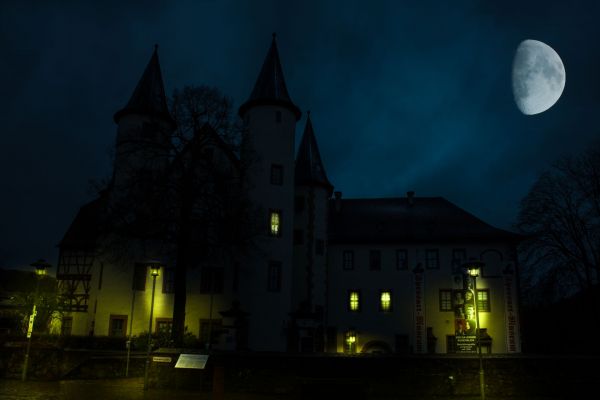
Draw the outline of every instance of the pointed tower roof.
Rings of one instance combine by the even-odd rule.
[[[164,118],[174,126],[175,122],[169,113],[167,103],[158,56],[158,45],[155,45],[154,52],[128,103],[125,107],[114,114],[114,121],[118,123],[120,118],[128,114],[138,114],[159,116]]]
[[[322,186],[328,189],[330,195],[333,190],[333,186],[328,179],[321,159],[310,116],[310,112],[308,112],[307,121],[296,159],[295,170],[295,185],[311,185]]]
[[[301,115],[301,111],[292,101],[287,90],[276,42],[276,36],[273,32],[273,39],[270,47],[252,92],[248,100],[239,108],[239,115],[243,116],[247,110],[256,105],[279,105],[287,108],[295,114],[298,121]]]

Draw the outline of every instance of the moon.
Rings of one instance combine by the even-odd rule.
[[[563,92],[566,80],[566,73],[563,63],[556,51],[544,43],[536,40],[527,39],[521,42],[516,50],[513,62],[512,75],[512,85],[514,98],[517,106],[524,115],[534,115],[545,111],[554,105],[558,100]]]

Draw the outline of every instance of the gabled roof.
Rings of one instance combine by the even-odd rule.
[[[107,199],[107,195],[105,191],[100,197],[82,206],[58,246],[62,248],[93,249],[99,236],[102,216]]]
[[[114,121],[118,123],[120,118],[128,114],[137,114],[158,116],[164,118],[175,127],[175,122],[169,112],[162,77],[157,51],[158,47],[156,44],[154,52],[146,68],[129,101],[125,107],[114,114]]]
[[[475,242],[502,241],[516,243],[523,238],[518,234],[493,227],[445,199],[441,197],[414,197],[410,200],[405,197],[400,198],[352,199],[340,199],[340,209],[336,212],[335,199],[329,201],[329,241],[333,244],[388,244],[453,242],[466,241]]]
[[[298,121],[301,115],[301,111],[292,101],[287,90],[276,42],[276,37],[273,33],[273,40],[253,89],[249,98],[239,109],[239,115],[243,117],[247,110],[256,105],[279,105],[287,108],[295,114]]]
[[[323,186],[328,190],[330,195],[333,190],[333,186],[328,179],[323,165],[311,121],[310,117],[310,113],[308,113],[307,121],[296,159],[295,170],[295,184],[298,186]]]

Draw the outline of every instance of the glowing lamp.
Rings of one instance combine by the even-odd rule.
[[[160,269],[162,265],[159,261],[153,260],[147,261],[147,263],[149,267],[151,276],[155,277],[159,276]]]
[[[466,266],[466,268],[470,276],[475,278],[479,276],[481,268],[483,264],[482,262],[474,261],[473,262],[469,262]]]
[[[42,277],[42,276],[46,275],[46,270],[52,266],[43,259],[41,259],[29,265],[35,267],[35,272],[38,277]]]

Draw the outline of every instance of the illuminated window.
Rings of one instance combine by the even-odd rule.
[[[477,293],[477,311],[482,312],[490,312],[491,307],[490,306],[490,302],[489,289],[483,289],[479,290],[478,288]]]
[[[439,253],[438,249],[427,249],[426,252],[426,268],[429,269],[439,269]]]
[[[396,251],[396,266],[397,270],[404,270],[408,269],[408,257],[407,250],[405,249],[399,249],[397,250]]]
[[[270,226],[270,235],[273,236],[277,237],[281,236],[281,211],[277,210],[270,210],[269,216]]]
[[[173,322],[171,318],[156,318],[156,327],[155,329],[156,333],[163,334],[170,334],[172,330]]]
[[[392,307],[392,298],[391,291],[387,290],[385,290],[380,292],[380,311],[391,311]]]
[[[357,335],[355,331],[350,330],[345,333],[345,338],[344,342],[345,344],[344,349],[345,353],[356,353],[357,345]]]
[[[348,307],[350,311],[359,311],[360,309],[360,292],[357,290],[351,290],[349,291],[348,300]]]
[[[278,164],[272,164],[271,167],[271,172],[270,183],[274,185],[282,185],[283,183],[283,166]]]
[[[370,250],[370,256],[369,269],[372,270],[381,270],[381,251],[379,250]]]
[[[448,289],[440,289],[439,294],[439,307],[440,311],[452,311],[453,309],[453,291]]]
[[[346,270],[353,270],[354,268],[354,253],[352,250],[348,250],[343,252],[343,269]]]

